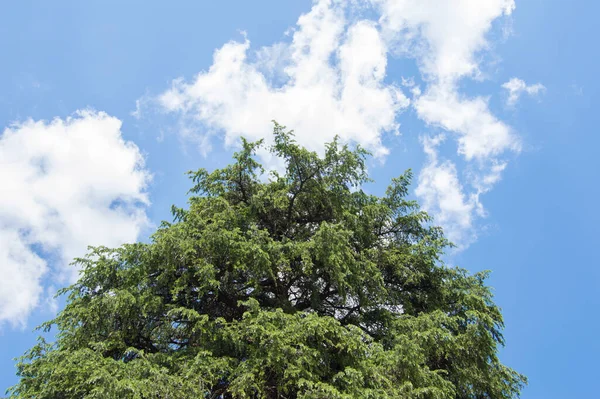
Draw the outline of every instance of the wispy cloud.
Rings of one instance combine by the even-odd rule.
[[[0,275],[11,277],[0,279],[0,324],[24,325],[30,312],[47,299],[44,286],[72,281],[76,276],[76,271],[67,266],[74,257],[83,255],[88,245],[104,245],[113,246],[136,240],[141,230],[147,223],[145,208],[149,202],[145,190],[149,177],[139,150],[133,143],[124,141],[121,135],[121,121],[102,113],[83,111],[68,119],[56,119],[50,122],[28,120],[5,129],[0,136],[0,179],[2,183],[2,194],[0,198]]]
[[[448,238],[462,248],[468,245],[477,238],[473,223],[473,215],[479,204],[477,197],[473,195],[469,197],[463,193],[463,187],[460,181],[455,164],[449,160],[440,160],[437,147],[446,138],[442,135],[434,137],[426,137],[422,138],[424,150],[428,157],[428,161],[419,174],[418,183],[416,193],[421,199],[423,207],[436,215],[436,222],[446,227]]]
[[[477,231],[474,224],[476,218],[486,216],[479,196],[488,191],[497,182],[506,163],[498,158],[509,152],[519,152],[520,140],[510,127],[493,115],[484,96],[469,96],[459,90],[460,80],[467,78],[481,78],[479,55],[490,47],[486,37],[495,19],[510,15],[515,7],[514,0],[470,0],[456,1],[422,0],[374,0],[380,9],[382,30],[391,48],[399,55],[415,58],[426,86],[422,94],[417,92],[413,99],[413,105],[418,115],[428,126],[440,128],[451,133],[457,144],[457,155],[466,160],[468,170],[461,174],[451,160],[440,161],[436,144],[439,140],[422,139],[424,150],[428,155],[428,162],[420,173],[416,194],[421,198],[424,208],[436,216],[436,221],[444,227],[448,235],[460,248],[464,248],[476,239]]]
[[[528,85],[522,80],[518,78],[512,78],[501,86],[508,91],[507,105],[512,106],[516,104],[523,93],[527,94],[531,96],[535,96],[542,93],[546,90],[545,86],[539,83]]]

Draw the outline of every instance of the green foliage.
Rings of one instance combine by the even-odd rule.
[[[137,243],[114,249],[93,247],[85,258],[75,260],[82,271],[79,281],[60,293],[68,295],[67,305],[56,318],[41,328],[58,328],[56,343],[41,341],[21,358],[18,365],[19,383],[8,391],[13,398],[285,398],[311,399],[348,398],[517,398],[526,378],[499,363],[497,347],[503,343],[501,314],[484,282],[486,273],[470,275],[464,270],[446,267],[439,258],[449,244],[416,203],[407,199],[410,171],[392,181],[383,198],[367,194],[360,188],[368,179],[365,169],[366,152],[360,148],[352,150],[334,140],[321,157],[297,145],[282,126],[275,124],[274,145],[267,149],[284,161],[285,170],[262,180],[263,170],[252,156],[263,143],[244,143],[231,166],[210,172],[203,169],[191,174],[194,184],[188,210],[173,208],[175,222],[162,224],[149,244]]]

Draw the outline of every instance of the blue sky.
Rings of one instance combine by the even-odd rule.
[[[594,32],[600,6],[595,2],[484,0],[445,1],[387,0],[359,1],[353,6],[323,1],[122,2],[108,1],[4,2],[0,7],[0,180],[0,392],[16,382],[13,359],[35,343],[34,326],[51,317],[61,304],[51,301],[51,293],[74,277],[66,264],[89,244],[113,245],[145,238],[162,219],[169,219],[170,204],[184,205],[189,184],[183,172],[201,167],[213,168],[227,164],[240,136],[268,138],[271,118],[296,130],[298,141],[317,151],[336,132],[349,142],[360,143],[378,155],[368,166],[376,182],[365,189],[380,194],[390,179],[410,167],[415,175],[412,193],[435,217],[459,247],[447,260],[473,271],[492,269],[491,282],[506,322],[503,362],[530,377],[522,398],[592,397],[599,346],[594,336],[600,325],[596,318],[600,277],[594,252],[600,228],[598,173],[600,169],[597,104],[600,87],[596,74],[599,65]],[[265,163],[277,168],[277,161],[264,158]]]

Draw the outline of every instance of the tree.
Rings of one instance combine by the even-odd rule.
[[[149,243],[128,244],[116,249],[97,247],[75,262],[82,270],[78,282],[59,293],[68,295],[66,307],[41,329],[57,328],[56,342],[49,343],[42,339],[18,361],[19,383],[8,391],[13,398],[380,398],[517,398],[526,378],[501,364],[496,354],[502,343],[502,315],[485,283],[486,273],[469,274],[466,270],[445,266],[439,257],[450,244],[415,202],[407,199],[410,171],[393,180],[382,198],[362,192],[361,185],[369,180],[365,169],[366,151],[335,142],[328,144],[322,157],[299,146],[283,126],[275,124],[273,145],[267,148],[262,142],[250,143],[245,140],[232,165],[210,172],[202,169],[191,174],[194,184],[188,210],[173,208],[174,223],[163,222]],[[268,181],[254,155],[259,147],[284,160],[285,173],[272,172]]]

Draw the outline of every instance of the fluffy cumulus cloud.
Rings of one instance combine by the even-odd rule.
[[[88,245],[100,245],[115,246],[135,240],[147,221],[144,210],[149,201],[145,190],[149,177],[139,150],[134,144],[122,140],[120,120],[102,113],[86,111],[66,119],[56,119],[50,122],[28,120],[5,129],[0,136],[0,180],[3,184],[0,199],[0,273],[3,277],[0,281],[0,323],[24,324],[29,313],[47,299],[45,287],[54,283],[60,284],[71,281],[77,273],[68,265],[73,258],[85,254]]]
[[[252,139],[269,138],[272,118],[293,128],[300,143],[318,151],[335,134],[364,146],[382,157],[388,153],[385,143],[386,133],[398,133],[402,110],[412,107],[428,129],[445,131],[447,139],[456,141],[456,154],[444,154],[444,162],[438,155],[436,140],[426,138],[422,140],[428,161],[420,173],[417,193],[426,209],[434,214],[452,238],[465,245],[474,240],[475,219],[486,215],[479,197],[500,180],[508,154],[520,152],[521,144],[517,134],[491,112],[487,96],[464,92],[460,89],[463,79],[482,79],[481,62],[483,53],[491,48],[488,36],[496,21],[511,14],[515,8],[514,0],[357,0],[353,1],[315,0],[311,10],[298,18],[291,40],[252,51],[248,39],[229,42],[215,52],[213,64],[190,81],[179,78],[157,99],[161,109],[180,115],[182,124],[199,123],[207,131],[224,135],[226,144],[232,144],[241,134]],[[417,85],[412,78],[385,77],[389,57],[416,60],[422,84]],[[514,87],[516,96],[529,88]],[[406,97],[399,87],[407,88],[411,98]]]
[[[512,78],[501,86],[507,90],[508,94],[507,101],[507,105],[514,106],[518,101],[521,95],[525,93],[531,96],[536,96],[546,90],[545,86],[539,83],[528,85],[522,80],[518,78]]]
[[[479,51],[487,48],[486,34],[490,29],[493,21],[501,16],[510,14],[515,8],[514,0],[371,0],[380,10],[380,20],[383,31],[389,42],[393,43],[394,49],[419,60],[422,73],[430,79],[443,82],[454,81],[458,78],[478,73],[478,65],[477,56]]]
[[[314,150],[320,149],[338,133],[345,140],[358,142],[380,156],[388,153],[381,140],[382,132],[397,132],[399,127],[396,120],[397,113],[408,106],[409,101],[397,86],[384,84],[387,60],[387,47],[374,21],[363,20],[350,24],[341,2],[323,0],[315,3],[310,11],[300,17],[290,43],[280,43],[261,49],[249,60],[250,40],[229,42],[215,52],[213,65],[189,83],[179,79],[173,82],[173,86],[159,97],[160,105],[167,110],[181,113],[188,120],[197,120],[209,128],[224,132],[227,145],[242,135],[252,139],[268,138],[272,129],[271,120],[276,120],[294,128],[299,142]]]

